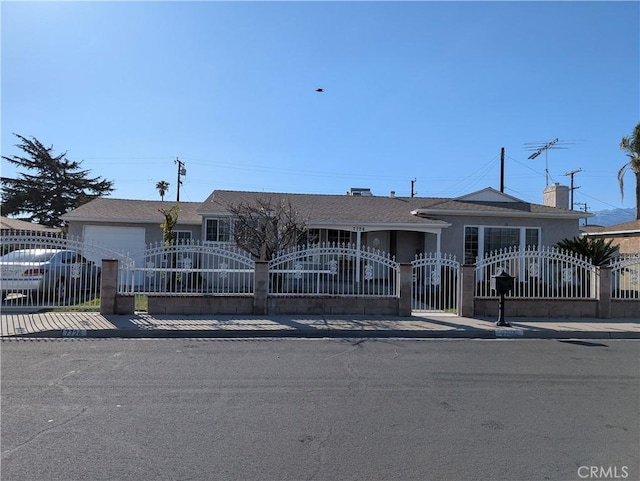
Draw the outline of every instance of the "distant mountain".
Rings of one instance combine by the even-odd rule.
[[[635,208],[628,208],[624,209],[612,209],[593,212],[595,216],[588,219],[587,222],[590,225],[610,226],[635,220]]]

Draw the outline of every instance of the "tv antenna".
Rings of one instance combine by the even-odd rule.
[[[532,160],[538,157],[543,151],[545,154],[545,167],[546,187],[548,187],[550,178],[548,163],[548,151],[551,149],[566,149],[569,142],[564,141],[560,141],[559,137],[547,142],[536,142],[524,143],[526,150],[535,151],[527,159]]]

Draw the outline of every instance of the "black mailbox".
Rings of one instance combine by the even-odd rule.
[[[515,278],[510,275],[503,269],[497,274],[492,276],[491,281],[491,288],[496,291],[498,295],[502,295],[506,294],[510,292],[514,289],[514,282]]]
[[[510,324],[505,321],[504,316],[504,295],[510,292],[514,289],[514,284],[515,278],[510,275],[502,268],[501,271],[491,277],[491,288],[500,296],[499,305],[499,316],[496,325],[499,326],[511,327]]]

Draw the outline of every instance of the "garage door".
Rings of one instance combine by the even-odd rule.
[[[83,236],[86,244],[97,246],[116,252],[132,256],[138,264],[140,254],[145,250],[145,229],[141,227],[120,227],[100,226],[86,225],[84,228]],[[101,263],[101,258],[97,259],[91,258],[92,254],[87,252],[87,256],[96,263]],[[100,254],[93,254],[96,258]]]

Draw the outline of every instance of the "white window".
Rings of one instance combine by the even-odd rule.
[[[230,218],[217,218],[215,219],[207,219],[205,222],[205,241],[212,242],[231,242],[232,239],[231,234],[231,228],[232,222]]]
[[[191,231],[181,230],[176,230],[178,231],[174,231],[175,236],[175,240],[177,244],[187,244],[191,242],[192,237],[192,233]]]
[[[349,245],[351,242],[351,234],[349,231],[328,229],[327,232],[327,241],[330,243]]]
[[[475,263],[477,257],[482,257],[487,254],[502,249],[515,247],[523,249],[532,246],[538,246],[540,241],[540,229],[528,227],[505,227],[483,226],[465,226],[464,245],[464,257],[465,263]]]

